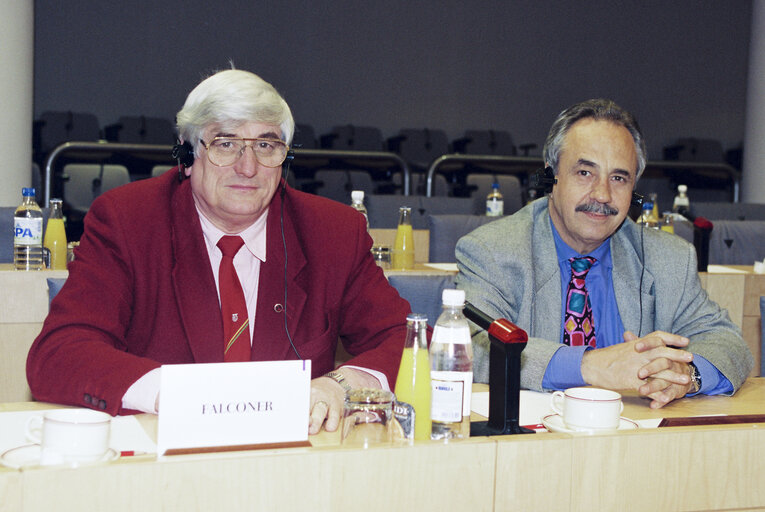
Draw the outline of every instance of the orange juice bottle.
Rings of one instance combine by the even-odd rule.
[[[431,390],[430,365],[426,334],[427,324],[427,316],[420,314],[410,314],[407,318],[407,335],[395,387],[395,393],[398,401],[405,402],[413,406],[415,412],[414,435],[414,440],[429,440],[431,436]]]
[[[50,269],[55,270],[67,270],[67,242],[64,224],[61,199],[50,199],[51,210],[45,232],[43,246],[50,250]]]
[[[411,207],[401,207],[399,211],[399,221],[391,260],[391,266],[393,270],[411,270],[414,266],[414,248],[413,231],[411,221]]]

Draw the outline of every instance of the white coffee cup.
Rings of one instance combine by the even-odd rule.
[[[26,426],[26,438],[41,446],[40,465],[46,465],[69,464],[73,465],[101,460],[106,454],[109,449],[111,416],[107,413],[86,409],[69,409],[49,411],[40,416],[35,416],[29,419]]]
[[[620,393],[604,389],[588,387],[579,387],[577,388],[570,388],[564,391],[555,391],[551,398],[551,409],[561,416],[566,427],[572,430],[581,431],[604,430],[613,430],[618,429],[623,405]]]

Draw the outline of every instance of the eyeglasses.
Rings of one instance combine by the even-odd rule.
[[[207,151],[209,161],[214,165],[222,167],[234,165],[242,156],[246,148],[250,147],[253,151],[258,162],[267,167],[278,167],[284,162],[289,148],[284,142],[280,140],[257,138],[242,138],[216,137],[208,144],[200,139]]]

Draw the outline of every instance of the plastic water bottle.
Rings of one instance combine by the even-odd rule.
[[[465,290],[445,289],[442,296],[443,310],[436,323],[432,338],[430,349],[432,394],[431,399],[432,439],[444,439],[469,437],[469,433],[473,372],[473,355],[470,331],[467,320],[462,311],[465,301]]]
[[[369,230],[369,222],[368,217],[367,210],[364,204],[364,191],[355,190],[351,192],[351,197],[352,201],[351,205],[354,209],[358,211],[365,217],[367,230]]]
[[[395,393],[399,402],[404,402],[411,405],[414,410],[414,433],[413,438],[417,440],[428,440],[431,436],[431,374],[427,342],[427,319],[425,315],[413,313],[407,316],[407,333],[395,387]]]
[[[14,263],[16,270],[40,270],[43,266],[43,214],[35,200],[35,188],[22,188],[23,202],[15,211],[14,216]]]
[[[503,215],[503,197],[499,190],[499,183],[494,181],[491,192],[487,195],[486,204],[486,216],[498,217]]]
[[[672,211],[679,214],[684,215],[689,209],[689,199],[687,195],[687,185],[682,184],[677,187],[678,192],[674,199]]]
[[[658,219],[654,219],[653,215],[653,211],[654,205],[650,200],[643,201],[642,209],[642,213],[636,222],[639,224],[643,224],[649,228],[659,229]]]

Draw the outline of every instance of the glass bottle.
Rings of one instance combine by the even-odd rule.
[[[672,211],[674,213],[678,213],[682,215],[689,210],[689,199],[687,195],[687,186],[683,184],[677,186],[678,192],[674,199]]]
[[[431,382],[430,365],[427,341],[427,317],[423,314],[413,314],[407,315],[407,334],[395,387],[395,393],[398,400],[412,405],[415,411],[414,420],[414,440],[428,440],[431,436]]]
[[[400,207],[399,212],[399,219],[392,256],[392,270],[411,270],[414,266],[414,249],[413,230],[411,220],[411,207]]]
[[[67,270],[67,241],[63,216],[61,199],[51,199],[50,202],[51,209],[44,237],[44,247],[50,251],[50,264],[49,268],[55,270]]]
[[[673,214],[669,211],[664,213],[661,222],[661,230],[674,234],[674,229]]]
[[[364,191],[359,190],[355,190],[351,192],[351,197],[352,201],[351,206],[365,217],[367,232],[369,229],[369,223],[367,210],[364,204]]]

